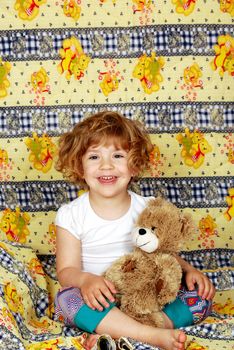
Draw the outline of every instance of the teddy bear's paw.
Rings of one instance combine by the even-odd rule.
[[[159,305],[161,305],[161,307],[168,303],[169,303],[176,299],[177,294],[177,290],[169,289],[168,290],[166,286],[165,289],[161,290],[161,294],[160,292],[157,297]]]
[[[165,322],[162,312],[161,312],[155,311],[157,312],[153,312],[151,315],[152,324],[150,325],[154,325],[152,326],[160,328],[165,328]]]

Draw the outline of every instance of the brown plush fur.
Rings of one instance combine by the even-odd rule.
[[[176,297],[181,282],[182,274],[181,268],[175,257],[176,253],[180,251],[184,242],[189,238],[194,231],[194,227],[191,218],[188,214],[181,214],[180,210],[171,203],[162,198],[157,198],[149,201],[147,206],[140,215],[136,224],[137,229],[143,228],[148,229],[158,238],[159,243],[158,247],[154,252],[148,253],[142,250],[138,247],[135,247],[133,252],[118,259],[105,273],[105,277],[114,283],[120,295],[120,306],[121,310],[142,323],[159,327],[163,325],[163,319],[159,312],[165,304],[173,301]]]

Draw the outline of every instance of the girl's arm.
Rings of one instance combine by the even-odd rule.
[[[186,284],[189,290],[193,290],[197,286],[195,286],[197,283],[198,287],[198,294],[203,298],[201,299],[205,299],[209,300],[213,298],[215,294],[215,289],[211,281],[200,271],[196,269],[191,265],[179,256],[176,256],[177,260],[181,266],[182,269],[185,274],[185,278]]]
[[[108,308],[109,304],[106,299],[113,303],[114,299],[113,295],[116,291],[114,285],[102,276],[100,276],[86,272],[82,272],[81,265],[81,242],[68,231],[58,226],[56,228],[56,267],[58,280],[62,287],[75,287],[79,288],[86,304],[93,309],[103,310],[103,306]]]

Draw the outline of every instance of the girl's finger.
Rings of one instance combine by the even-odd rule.
[[[95,291],[93,291],[93,292],[89,294],[86,296],[87,304],[90,307],[94,310],[96,309],[100,311],[104,310],[103,309],[103,307],[99,302],[95,295]]]
[[[104,279],[104,281],[109,289],[110,289],[111,293],[115,293],[113,294],[117,293],[117,291],[114,284],[110,281],[106,279]]]
[[[187,284],[188,289],[191,291],[195,289],[194,283],[191,281],[190,280]]]
[[[205,279],[204,282],[204,289],[201,295],[202,297],[202,299],[208,299],[209,291],[210,293],[210,286],[211,288],[210,283],[209,281]]]
[[[198,278],[196,282],[197,282],[198,288],[198,295],[202,297],[205,289],[205,283],[203,279],[204,278]]]
[[[109,303],[108,302],[104,296],[100,291],[98,291],[95,293],[95,297],[98,302],[104,307],[106,308],[109,307]]]
[[[100,311],[103,311],[103,307],[98,301],[95,296],[96,295],[90,295],[89,298],[89,305],[87,304],[88,306],[92,305],[91,306],[92,309],[96,309]]]
[[[88,297],[83,297],[83,299],[86,305],[92,309],[95,310],[95,308],[89,301]]]
[[[189,277],[190,278],[186,278],[186,283],[188,290],[192,291],[193,290],[195,289],[195,282],[193,278]]]
[[[111,292],[108,288],[104,288],[103,290],[102,288],[102,293],[107,300],[111,302],[114,302],[115,300],[115,299]]]

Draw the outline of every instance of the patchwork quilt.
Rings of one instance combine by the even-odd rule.
[[[7,0],[0,2],[0,349],[23,350],[83,350],[83,342],[88,335],[78,329],[66,327],[54,318],[53,298],[59,287],[55,270],[55,242],[56,238],[54,220],[57,208],[82,194],[82,189],[66,182],[54,168],[60,135],[82,119],[97,111],[108,109],[118,111],[128,118],[137,119],[145,124],[154,144],[154,149],[150,155],[151,168],[132,184],[133,190],[144,195],[162,195],[175,204],[184,212],[191,213],[196,224],[196,230],[191,241],[183,248],[182,257],[209,276],[217,288],[212,315],[201,324],[185,328],[188,337],[187,350],[232,350],[234,345],[234,302],[233,298],[234,278],[233,234],[234,230],[234,113],[233,109],[234,91],[234,0]],[[130,338],[134,349],[153,349],[147,344],[141,344]]]

